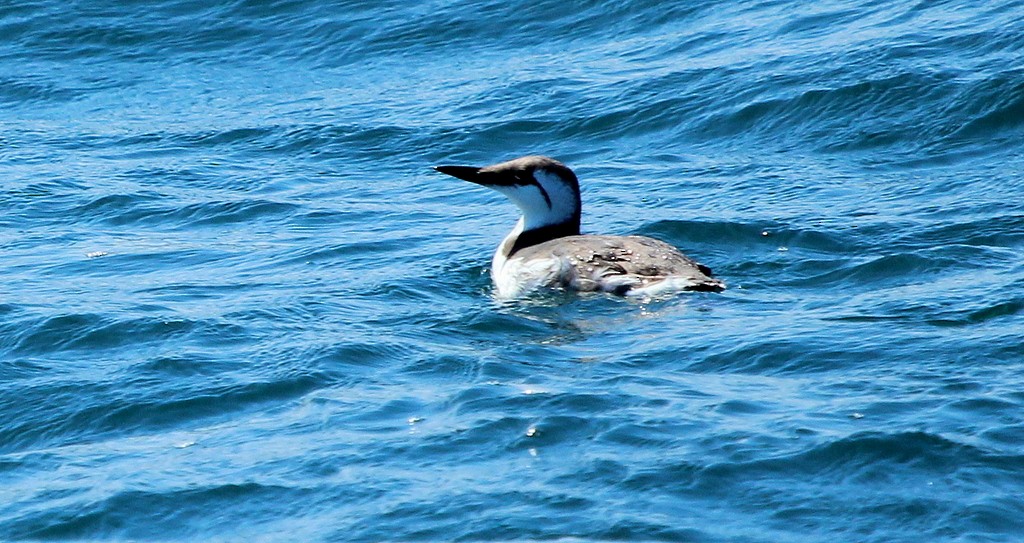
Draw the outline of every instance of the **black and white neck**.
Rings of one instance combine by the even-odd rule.
[[[558,238],[580,234],[581,203],[578,179],[570,169],[558,161],[542,156],[529,156],[482,168],[466,166],[437,166],[437,171],[490,188],[503,194],[519,208],[523,214],[516,226],[501,243],[495,257],[506,259],[523,249]]]

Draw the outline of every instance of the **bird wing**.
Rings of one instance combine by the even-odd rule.
[[[597,290],[625,294],[664,283],[671,283],[672,290],[698,290],[719,291],[724,289],[724,283],[714,278],[710,269],[685,256],[671,245],[656,239],[640,236],[614,236],[581,235],[564,237],[524,249],[522,257],[529,258],[531,253],[548,254],[559,257],[569,268],[562,277],[565,284],[579,290],[586,291]],[[659,288],[667,288],[670,284],[664,284]]]

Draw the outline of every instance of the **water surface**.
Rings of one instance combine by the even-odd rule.
[[[623,540],[739,542],[878,541],[1016,541],[1024,538],[1024,320],[1024,69],[1024,2],[747,1],[671,6],[657,2],[392,2],[234,1],[213,5],[182,0],[59,2],[41,0],[0,6],[0,513],[0,540],[218,541]],[[583,182],[586,232],[649,235],[671,242],[717,271],[730,289],[648,303],[598,296],[555,296],[511,304],[494,301],[487,273],[492,250],[517,217],[500,196],[429,170],[436,163],[486,164],[539,152],[572,165]]]

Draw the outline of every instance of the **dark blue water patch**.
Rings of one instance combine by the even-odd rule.
[[[84,132],[69,134],[49,134],[42,137],[45,145],[81,153],[89,152],[96,153],[101,157],[120,161],[141,160],[141,168],[154,169],[152,160],[165,157],[179,156],[193,150],[206,154],[217,153],[206,160],[201,170],[207,176],[222,171],[224,162],[234,165],[233,160],[243,163],[254,159],[253,153],[259,151],[263,160],[270,154],[294,154],[309,142],[302,139],[296,140],[295,129],[285,126],[237,126],[218,122],[218,129],[212,130],[204,126],[185,125],[152,132],[148,125],[145,130],[97,131],[83,128]],[[176,177],[169,178],[179,182],[195,180],[195,174],[188,170],[166,172]],[[190,167],[199,171],[198,164],[192,163]],[[314,154],[321,152],[318,147]],[[128,176],[133,179],[139,176]]]
[[[1006,424],[984,430],[979,436],[988,443],[1003,447],[1012,447],[1017,445],[1024,436],[1024,423],[1020,423],[1018,420],[1011,424]]]
[[[201,323],[177,319],[167,321],[148,317],[113,321],[97,314],[70,314],[40,319],[30,322],[22,320],[4,330],[3,335],[11,344],[10,353],[20,355],[39,355],[76,350],[94,350],[115,349],[138,344],[140,339],[145,342],[152,341],[166,341],[192,333]]]
[[[232,366],[219,359],[204,353],[185,351],[155,357],[135,366],[133,370],[142,376],[149,376],[155,379],[166,379],[201,377],[214,377],[222,372],[230,370]]]
[[[856,253],[863,249],[863,245],[856,243],[857,240],[849,237],[847,232],[804,230],[770,221],[758,224],[745,224],[734,222],[720,222],[712,223],[695,221],[663,220],[644,226],[640,233],[644,235],[659,235],[667,241],[679,244],[699,242],[728,248],[733,252],[738,247],[745,249],[764,248],[775,250],[782,246],[791,249],[802,249],[810,253],[818,253],[829,254],[833,253],[846,254]]]
[[[268,142],[278,135],[281,130],[277,127],[270,126],[253,128],[231,128],[221,131],[214,131],[198,133],[169,133],[155,132],[95,140],[94,145],[100,148],[118,148],[122,153],[124,149],[139,149],[139,153],[152,153],[162,151],[180,152],[185,147],[229,149],[238,147],[248,149],[258,148],[265,149],[269,144]]]
[[[51,511],[45,511],[41,514],[27,515],[8,529],[7,535],[14,538],[47,539],[127,537],[131,539],[159,538],[170,530],[178,532],[182,521],[199,515],[207,519],[200,524],[189,522],[190,526],[183,534],[220,533],[231,533],[238,528],[226,522],[218,515],[206,515],[240,499],[249,502],[250,514],[264,514],[269,510],[291,509],[287,504],[299,499],[308,498],[314,491],[250,482],[239,482],[205,486],[194,488],[181,488],[171,491],[125,490],[93,502],[74,512],[66,511],[55,514]]]
[[[9,104],[19,107],[35,102],[68,101],[78,98],[83,93],[79,90],[60,86],[56,83],[43,80],[37,77],[5,77],[0,79],[0,103]]]
[[[335,246],[321,247],[307,247],[302,249],[302,253],[290,257],[284,262],[295,264],[316,264],[346,266],[346,267],[374,261],[382,254],[414,249],[429,238],[422,236],[397,236],[389,239],[357,240]],[[371,296],[376,291],[370,291]]]
[[[874,288],[883,288],[903,284],[912,281],[920,281],[923,277],[940,272],[956,261],[949,260],[945,263],[923,255],[912,253],[897,254],[874,257],[858,263],[851,262],[825,273],[795,280],[785,280],[788,285],[812,285],[818,288],[822,287],[859,286],[870,285]]]
[[[566,339],[575,335],[582,338],[583,336],[578,329],[574,329],[571,318],[565,318],[561,308],[542,305],[545,301],[553,303],[552,298],[547,299],[539,301],[537,305],[524,312],[520,309],[513,307],[506,311],[485,311],[473,312],[467,315],[464,323],[468,331],[483,337],[506,334],[512,330],[520,337],[528,337],[549,338],[552,332],[552,325],[559,326],[561,332],[567,334]],[[558,293],[553,293],[554,300],[565,301]],[[546,306],[550,311],[542,311]],[[526,319],[522,313],[527,313]]]
[[[858,20],[873,15],[871,10],[859,9],[837,9],[824,12],[813,12],[808,15],[798,15],[788,22],[779,27],[777,31],[780,37],[787,38],[791,35],[796,35],[801,39],[808,39],[824,37],[834,33],[837,27],[845,26]]]
[[[678,445],[679,436],[699,431],[700,425],[689,421],[681,420],[662,420],[646,420],[630,423],[625,423],[612,426],[597,437],[600,442],[612,445],[647,450],[668,450]],[[614,483],[621,483],[627,478],[619,477]],[[626,486],[631,486],[637,481],[630,481]]]
[[[0,303],[0,316],[7,317],[18,314],[21,310],[21,308],[14,304],[4,303]]]
[[[682,359],[672,353],[662,353],[657,358],[672,358],[685,365],[688,371],[701,372],[732,372],[777,375],[829,372],[839,368],[855,368],[862,364],[874,364],[887,358],[885,350],[873,343],[872,338],[866,338],[860,341],[836,345],[829,339],[821,338],[816,340],[781,337],[746,342],[743,346],[730,349],[721,349],[705,357],[695,353]],[[809,349],[808,344],[815,344],[817,348]]]
[[[701,138],[738,138],[772,135],[777,142],[805,141],[824,151],[868,151],[884,148],[904,155],[924,151],[933,155],[940,155],[965,145],[981,145],[990,153],[999,151],[1001,142],[992,143],[992,136],[1004,130],[1015,131],[1019,124],[1015,119],[1019,79],[1010,65],[994,79],[977,81],[958,71],[923,70],[904,67],[902,58],[870,59],[870,64],[881,64],[882,70],[873,73],[828,71],[821,79],[846,82],[833,88],[807,88],[807,74],[790,74],[790,80],[775,80],[771,86],[755,87],[754,93],[741,91],[732,95],[737,107],[731,110],[700,108],[706,111],[698,124],[691,124],[690,136]],[[843,66],[857,65],[844,62]]]
[[[73,211],[85,219],[98,221],[107,220],[111,217],[122,213],[127,208],[145,206],[159,202],[162,197],[159,193],[147,191],[139,193],[127,194],[106,194],[95,198],[76,207]]]
[[[134,196],[100,198],[105,212],[93,216],[92,220],[101,219],[105,223],[116,226],[129,225],[151,227],[158,225],[167,228],[180,228],[187,229],[204,226],[251,222],[256,220],[267,221],[285,221],[297,208],[296,204],[263,200],[249,200],[194,203],[183,206],[169,206],[137,200]]]
[[[957,327],[983,323],[991,319],[1015,314],[1019,311],[1013,301],[1007,307],[1000,303],[992,307],[971,312],[958,309],[950,309],[949,304],[939,305],[915,305],[896,302],[879,306],[855,315],[841,314],[823,317],[827,321],[849,322],[898,323],[926,323],[932,326],[941,327]]]
[[[33,179],[23,184],[12,184],[4,187],[0,193],[0,206],[5,212],[8,218],[16,216],[43,217],[66,212],[67,207],[77,204],[81,193],[87,190],[86,185],[71,179],[63,178],[55,179]]]
[[[351,175],[360,174],[367,170],[371,172],[395,171],[395,176],[401,176],[411,169],[419,168],[423,172],[427,172],[433,160],[439,160],[444,156],[435,145],[437,139],[445,140],[449,138],[436,138],[435,129],[422,129],[410,126],[399,126],[383,123],[378,119],[369,118],[360,123],[342,122],[291,127],[282,131],[264,145],[266,151],[285,156],[307,156],[326,163],[338,163],[338,171]],[[371,117],[377,112],[369,107],[360,117]],[[408,154],[394,154],[394,148],[404,148],[409,150]],[[354,169],[352,165],[366,161],[367,166]],[[360,157],[358,161],[351,160],[356,156]]]
[[[419,355],[416,360],[408,364],[403,368],[403,372],[425,378],[448,379],[463,378],[479,374],[481,363],[476,353],[467,353],[465,354],[451,354],[431,357]]]
[[[731,137],[754,134],[774,134],[778,137],[788,139],[796,137],[814,141],[824,150],[833,149],[868,148],[880,146],[890,147],[911,138],[919,138],[921,127],[903,126],[899,118],[893,119],[883,113],[903,108],[918,110],[932,102],[941,100],[950,95],[953,87],[951,73],[945,76],[910,72],[886,78],[854,82],[838,88],[803,90],[787,96],[745,104],[735,111],[711,116],[696,129],[707,137]],[[859,135],[849,133],[851,125],[858,130],[871,130],[866,134]],[[874,129],[858,119],[868,119],[881,124]]]
[[[1018,314],[1024,309],[1024,299],[1019,298],[1000,302],[993,305],[972,311],[966,318],[966,323],[971,324],[986,322],[992,319],[999,319]]]
[[[232,256],[239,254],[233,251],[197,249],[193,246],[175,247],[170,244],[170,248],[133,247],[126,249],[125,253],[103,254],[96,256],[85,255],[81,258],[64,260],[46,261],[34,268],[48,270],[53,273],[73,273],[82,275],[83,279],[91,278],[102,284],[109,284],[112,278],[130,276],[141,285],[145,283],[141,279],[146,276],[157,277],[162,275],[159,270],[165,266],[175,269],[185,267],[211,265],[218,262],[228,262]],[[63,292],[75,291],[76,285],[63,285]]]
[[[258,37],[260,29],[244,21],[233,21],[225,17],[225,10],[221,7],[202,6],[188,2],[153,3],[144,7],[99,3],[77,6],[69,10],[53,9],[39,3],[31,10],[23,10],[16,19],[5,26],[7,42],[38,59],[65,61],[105,61],[111,59],[126,61],[144,61],[169,55],[206,54],[237,45],[241,41]]]
[[[647,135],[677,128],[691,112],[694,105],[691,98],[666,98],[661,100],[641,103],[642,105],[598,115],[590,116],[576,121],[577,126],[571,129],[589,134],[598,141],[608,140],[635,135]]]
[[[167,281],[155,286],[138,288],[133,292],[150,300],[165,302],[180,302],[222,299],[229,296],[240,294],[249,289],[269,286],[271,283],[241,283],[225,282],[221,283],[192,281],[184,282],[171,282]]]
[[[389,367],[401,361],[407,361],[411,358],[423,357],[424,349],[410,342],[391,339],[377,338],[377,341],[371,342],[364,341],[335,344],[325,348],[319,353],[311,357],[312,361],[323,371],[331,373],[340,378],[349,375],[357,375],[361,372],[370,373],[376,370]]]
[[[392,288],[397,295],[405,295],[413,299],[418,297],[424,299],[431,294],[435,296],[440,293],[447,297],[458,295],[462,295],[474,300],[489,299],[493,297],[493,285],[489,263],[486,259],[482,261],[476,251],[466,251],[474,253],[471,257],[458,259],[446,265],[439,266],[433,265],[425,267],[421,272],[423,277],[428,283],[419,289],[409,292],[410,288],[409,284],[402,284],[398,281],[381,281],[381,288]]]
[[[17,358],[11,357],[7,357],[0,364],[0,381],[9,382],[35,377],[44,374],[51,369],[51,366],[39,360],[25,357]]]
[[[523,440],[530,431],[532,421],[524,417],[494,415],[492,416],[476,416],[466,422],[441,432],[435,432],[418,442],[392,448],[391,454],[406,456],[411,455],[425,455],[434,461],[449,464],[457,458],[457,463],[470,464],[506,457],[509,450],[516,450],[524,447]]]
[[[953,142],[972,141],[974,138],[988,140],[994,136],[1003,136],[1007,133],[1018,134],[1024,126],[1024,71],[1015,70],[1003,72],[994,77],[975,84],[965,90],[964,94],[970,97],[970,101],[963,104],[962,111],[970,115],[970,119],[957,129],[951,136]]]
[[[920,229],[902,236],[899,242],[922,246],[962,245],[984,247],[1011,248],[1019,246],[1024,236],[1024,216],[1016,210],[1007,209],[1007,213],[970,220],[961,220],[951,224],[937,224],[928,229]]]
[[[463,524],[465,528],[461,537],[466,540],[483,539],[503,539],[524,538],[535,539],[547,537],[569,538],[576,534],[583,534],[586,539],[597,540],[701,541],[715,541],[702,530],[694,528],[681,528],[650,520],[624,519],[614,513],[599,515],[602,521],[584,526],[579,520],[571,520],[584,511],[598,508],[585,508],[580,506],[588,503],[584,497],[539,500],[527,493],[517,493],[507,496],[494,497],[529,504],[537,503],[538,507],[528,507],[527,515],[540,514],[540,507],[565,510],[572,506],[572,513],[542,527],[524,519],[490,528],[487,523],[469,521]]]
[[[416,532],[418,537],[437,538],[442,532],[461,539],[497,538],[504,539],[530,537],[582,537],[598,539],[611,538],[617,539],[716,540],[709,537],[695,538],[703,531],[682,527],[668,520],[675,511],[670,509],[663,514],[647,515],[642,519],[634,518],[617,505],[626,501],[626,495],[609,495],[578,490],[558,490],[566,481],[548,474],[542,456],[537,463],[519,460],[514,461],[525,478],[515,491],[489,491],[485,485],[492,477],[484,472],[458,486],[442,483],[426,491],[432,498],[443,504],[440,510],[426,511],[416,496],[398,496],[396,507],[379,517],[373,528],[361,529],[355,534],[358,539],[377,539],[394,525],[425,516],[432,519],[429,527]],[[559,512],[541,526],[537,525],[536,518],[546,510]],[[586,477],[575,481],[585,483],[599,478]],[[513,511],[525,511],[522,515],[508,515]],[[488,509],[489,503],[502,504]],[[608,461],[600,464],[607,469]]]
[[[687,6],[648,11],[633,3],[611,8],[589,2],[578,2],[569,10],[562,4],[543,2],[532,5],[527,9],[507,4],[461,2],[450,6],[435,6],[412,19],[395,25],[378,27],[367,41],[369,50],[389,51],[394,43],[399,42],[435,50],[486,51],[490,43],[497,39],[511,47],[526,47],[556,43],[570,43],[577,40],[577,36],[614,35],[631,27],[641,26],[649,30],[664,22],[676,22],[695,9]],[[549,32],[552,25],[567,29],[572,28],[573,32]]]
[[[6,452],[35,448],[53,447],[178,427],[185,422],[222,417],[258,406],[300,396],[326,384],[330,380],[327,376],[311,372],[290,372],[262,382],[242,382],[222,376],[208,383],[184,386],[160,376],[135,376],[124,381],[102,380],[70,386],[42,379],[26,382],[14,389],[9,389],[0,400],[5,409],[15,409],[14,403],[30,405],[16,418],[8,421],[0,430],[0,443]]]
[[[0,460],[0,476],[5,477],[5,483],[13,485],[24,481],[22,469],[37,470],[51,470],[58,461],[57,455],[50,451],[44,452],[32,452],[7,456]],[[74,490],[65,489],[64,491],[52,491],[48,494],[55,499],[60,499],[66,496],[75,494]]]
[[[943,413],[952,418],[958,418],[969,425],[970,421],[976,417],[984,417],[992,427],[1005,428],[1012,428],[1021,422],[1018,413],[1021,406],[1020,402],[1014,401],[1010,398],[994,397],[973,397],[949,403],[943,407]]]
[[[344,422],[347,426],[358,428],[361,432],[369,434],[393,435],[398,432],[408,430],[413,422],[420,420],[416,413],[423,413],[425,405],[421,400],[409,398],[398,398],[384,401],[380,404],[371,407],[345,417]]]
[[[586,427],[589,434],[594,433],[593,423],[600,423],[600,418],[584,421],[587,415],[596,415],[606,412],[614,405],[624,405],[623,401],[627,395],[575,393],[561,393],[540,391],[511,389],[505,387],[492,386],[483,388],[468,389],[450,398],[449,403],[457,409],[456,413],[466,413],[497,411],[513,408],[520,413],[534,413],[541,418],[533,423],[538,430],[532,433],[522,430],[528,433],[527,437],[538,437],[541,433],[540,428],[546,427],[550,439],[555,439],[575,426]],[[562,419],[549,420],[543,413],[571,412],[579,414],[580,420],[575,424],[565,425]]]
[[[796,455],[751,462],[735,462],[698,466],[685,462],[665,462],[658,470],[639,474],[623,482],[631,489],[642,489],[646,493],[664,490],[689,498],[710,499],[714,496],[732,496],[740,509],[753,513],[758,507],[770,510],[768,526],[777,528],[797,522],[800,530],[816,531],[827,525],[838,533],[865,531],[865,535],[877,532],[893,535],[886,526],[887,519],[900,518],[903,527],[897,533],[918,531],[945,533],[950,526],[973,521],[951,518],[959,508],[946,498],[943,488],[948,477],[960,471],[989,469],[990,457],[977,449],[954,442],[933,434],[914,432],[888,435],[868,432],[814,446]],[[864,486],[875,489],[856,503],[845,502],[844,507],[837,498],[807,499],[805,490],[816,485],[817,480],[841,487]],[[1012,510],[1000,510],[992,520],[997,527],[1011,518]],[[837,513],[851,521],[834,526],[829,518]],[[1002,498],[996,497],[986,501],[998,503]],[[787,481],[780,487],[776,481]]]
[[[981,459],[981,451],[949,440],[937,435],[917,432],[889,435],[868,432],[825,444],[792,457],[760,461],[747,465],[718,466],[711,472],[720,475],[733,474],[747,476],[751,474],[749,470],[779,473],[778,469],[784,464],[787,472],[792,465],[799,464],[799,472],[807,475],[827,473],[852,471],[855,478],[871,481],[885,482],[894,477],[909,477],[917,470],[945,472],[977,462]],[[902,465],[906,471],[893,474],[892,465]]]

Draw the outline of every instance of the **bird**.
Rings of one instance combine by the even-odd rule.
[[[714,276],[709,268],[684,255],[671,244],[645,236],[585,235],[580,232],[582,206],[578,178],[569,167],[551,157],[531,155],[483,167],[450,165],[434,166],[435,171],[494,190],[508,198],[522,213],[514,228],[500,243],[492,258],[491,273],[497,298],[516,299],[546,290],[558,289],[576,292],[603,292],[621,296],[651,298],[673,295],[683,291],[721,292],[726,284]]]

